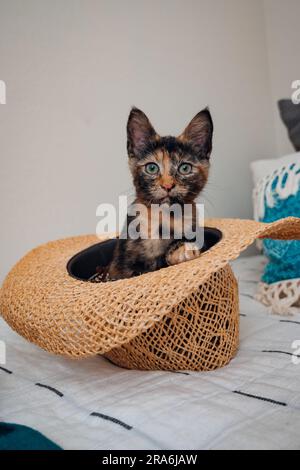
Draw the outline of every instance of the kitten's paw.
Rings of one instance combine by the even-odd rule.
[[[167,264],[170,265],[178,264],[182,262],[194,259],[200,256],[201,252],[201,250],[197,245],[195,242],[185,242],[178,247],[173,249],[171,248],[169,252],[167,253],[166,258]]]

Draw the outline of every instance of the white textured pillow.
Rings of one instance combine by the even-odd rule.
[[[254,218],[259,221],[268,222],[287,216],[300,216],[300,151],[280,158],[255,161],[251,163],[251,167],[254,183],[253,196]],[[298,241],[257,240],[257,248],[262,249],[269,261],[265,267],[262,280],[259,284],[256,298],[266,305],[270,306],[272,312],[284,315],[300,311],[300,246]]]
[[[295,162],[295,159],[299,158],[300,163],[300,152],[296,152],[279,158],[271,159],[266,159],[253,161],[250,166],[252,173],[254,188],[260,180],[264,177],[268,175],[278,168]]]

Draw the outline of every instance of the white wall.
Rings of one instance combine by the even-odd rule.
[[[0,198],[1,224],[0,238],[1,254],[0,279],[26,251],[43,242],[65,236],[95,231],[96,222],[95,209],[100,202],[116,202],[118,194],[131,186],[126,159],[125,125],[130,106],[137,105],[147,112],[158,131],[164,134],[178,134],[197,111],[209,103],[215,122],[215,135],[211,179],[206,192],[207,214],[214,216],[252,217],[249,163],[253,158],[273,155],[275,148],[268,72],[263,0],[25,0],[0,0],[0,78],[7,83],[7,104],[0,106],[1,191]]]
[[[281,156],[285,154],[293,152],[293,148],[290,142],[285,128],[281,120],[278,110],[277,101],[282,98],[291,98],[292,90],[291,85],[294,80],[300,80],[300,0],[264,0],[269,68],[269,72],[272,98],[272,104],[276,134],[277,155]]]

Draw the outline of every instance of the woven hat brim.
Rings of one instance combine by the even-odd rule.
[[[2,315],[12,327],[30,341],[53,353],[74,357],[80,357],[106,353],[113,348],[127,343],[136,336],[152,327],[203,283],[215,272],[222,268],[230,261],[234,259],[257,238],[300,239],[300,218],[289,217],[270,224],[261,223],[249,220],[229,219],[207,219],[204,225],[219,229],[222,233],[222,239],[208,251],[204,253],[197,259],[132,278],[106,283],[90,283],[74,279],[68,273],[66,267],[68,260],[76,253],[100,241],[95,235],[74,237],[47,243],[33,250],[20,260],[8,275],[1,290],[0,307]]]

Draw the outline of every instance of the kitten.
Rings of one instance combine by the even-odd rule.
[[[136,199],[134,204],[142,204],[145,209],[136,215],[128,215],[124,229],[127,233],[132,222],[141,229],[137,239],[128,238],[118,240],[108,272],[110,279],[120,279],[155,270],[170,265],[176,264],[199,256],[201,249],[194,243],[184,238],[177,240],[173,237],[178,227],[185,223],[185,233],[195,231],[196,212],[195,199],[203,189],[207,181],[209,168],[209,160],[212,148],[213,122],[208,108],[204,109],[195,116],[180,136],[176,137],[160,137],[156,132],[145,114],[137,108],[133,108],[130,113],[127,125],[127,144],[129,163],[136,192]],[[171,214],[169,238],[165,239],[160,236],[164,226],[164,219],[161,214],[155,217],[151,211],[151,204],[162,204],[166,208],[178,203],[180,208],[189,203],[192,208],[192,214],[182,215]],[[148,237],[155,232],[158,237],[154,239]]]

